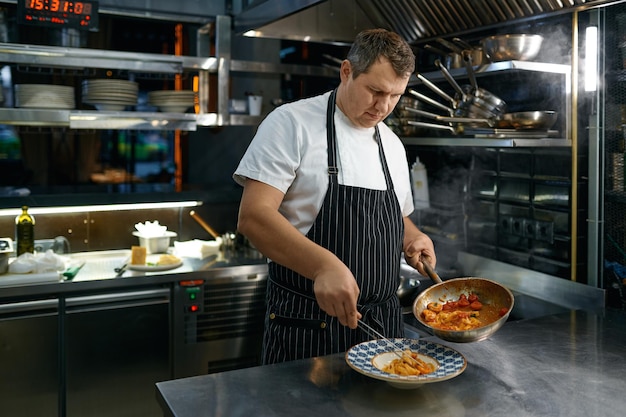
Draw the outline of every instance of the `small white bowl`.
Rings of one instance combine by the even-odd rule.
[[[164,235],[160,236],[142,236],[139,232],[135,231],[133,235],[138,237],[140,246],[145,247],[148,254],[162,253],[166,253],[170,245],[171,239],[176,237],[178,233],[171,231],[166,231]]]

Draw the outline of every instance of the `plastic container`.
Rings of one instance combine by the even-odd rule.
[[[171,239],[177,236],[177,232],[166,231],[164,235],[160,236],[144,236],[137,232],[133,232],[133,235],[138,237],[139,241],[139,245],[146,248],[147,254],[166,253],[170,245]]]
[[[249,96],[248,97],[248,106],[249,114],[252,116],[257,116],[261,115],[262,106],[263,98],[262,96],[255,95],[251,95]]]
[[[426,209],[430,207],[428,182],[426,169],[423,163],[417,157],[411,168],[411,172],[412,188],[414,204],[415,209]]]

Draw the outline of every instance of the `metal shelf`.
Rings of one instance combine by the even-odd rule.
[[[99,68],[170,74],[175,74],[193,70],[200,71],[216,72],[218,67],[216,57],[195,57],[113,51],[80,48],[60,47],[26,44],[0,43],[0,62],[21,64],[30,66],[80,69],[87,68]]]
[[[430,138],[402,137],[401,140],[405,145],[424,146],[442,146],[485,147],[572,147],[571,141],[567,139],[555,138],[530,139],[522,138],[478,138],[464,137],[446,138],[436,137]]]
[[[24,44],[0,43],[0,62],[36,67],[72,69],[99,68],[129,71],[139,73],[181,74],[185,72],[218,73],[218,57],[193,57],[117,51]],[[233,114],[226,112],[193,114],[124,112],[104,112],[68,110],[9,108],[0,108],[0,124],[45,127],[66,127],[74,129],[126,129],[149,130],[196,130],[198,126],[257,125],[263,117]],[[229,60],[229,72],[244,72],[290,74],[325,77],[336,77],[336,72],[324,67],[235,60]]]
[[[163,130],[173,130],[196,131],[198,126],[203,127],[230,125],[258,125],[264,116],[230,115],[226,123],[222,116],[216,113],[197,114],[189,113],[171,113],[149,112],[121,111],[114,112],[110,111],[30,109],[0,108],[0,124],[19,126],[42,127],[50,127],[80,129]]]
[[[571,76],[571,65],[546,63],[526,61],[503,61],[473,67],[476,76],[482,76],[491,75],[502,72],[521,71],[526,71],[546,73],[559,74],[566,76],[568,80]],[[445,81],[445,78],[440,70],[421,74],[428,79],[434,82]],[[449,69],[449,72],[454,78],[464,78],[468,77],[466,68]],[[411,80],[410,85],[415,85],[421,83],[417,78]]]
[[[571,119],[571,65],[524,61],[503,61],[472,67],[477,77],[520,71],[559,75],[563,77],[565,96],[563,100],[563,110],[565,117],[564,139],[548,137],[544,138],[479,138],[467,137],[445,138],[403,138],[403,142],[407,145],[446,146],[506,147],[571,147],[571,141],[573,125]],[[436,71],[421,74],[431,82],[442,82],[447,81],[441,71]],[[467,71],[464,67],[448,70],[453,79],[460,79],[468,77]],[[413,76],[409,82],[410,86],[420,85],[421,81]]]
[[[147,130],[180,130],[195,131],[197,124],[195,114],[162,113],[142,112],[126,112],[67,110],[30,109],[0,109],[0,123],[8,125],[39,127],[62,127],[74,129],[124,129]]]

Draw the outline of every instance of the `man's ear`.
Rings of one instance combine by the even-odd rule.
[[[352,76],[352,69],[350,61],[346,59],[345,58],[342,62],[340,69],[340,77],[342,82],[347,80],[348,78]]]

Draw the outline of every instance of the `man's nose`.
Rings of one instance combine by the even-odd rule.
[[[385,113],[389,110],[390,110],[393,105],[393,102],[390,96],[384,96],[383,97],[379,97],[377,101],[376,102],[376,107],[380,112]]]

